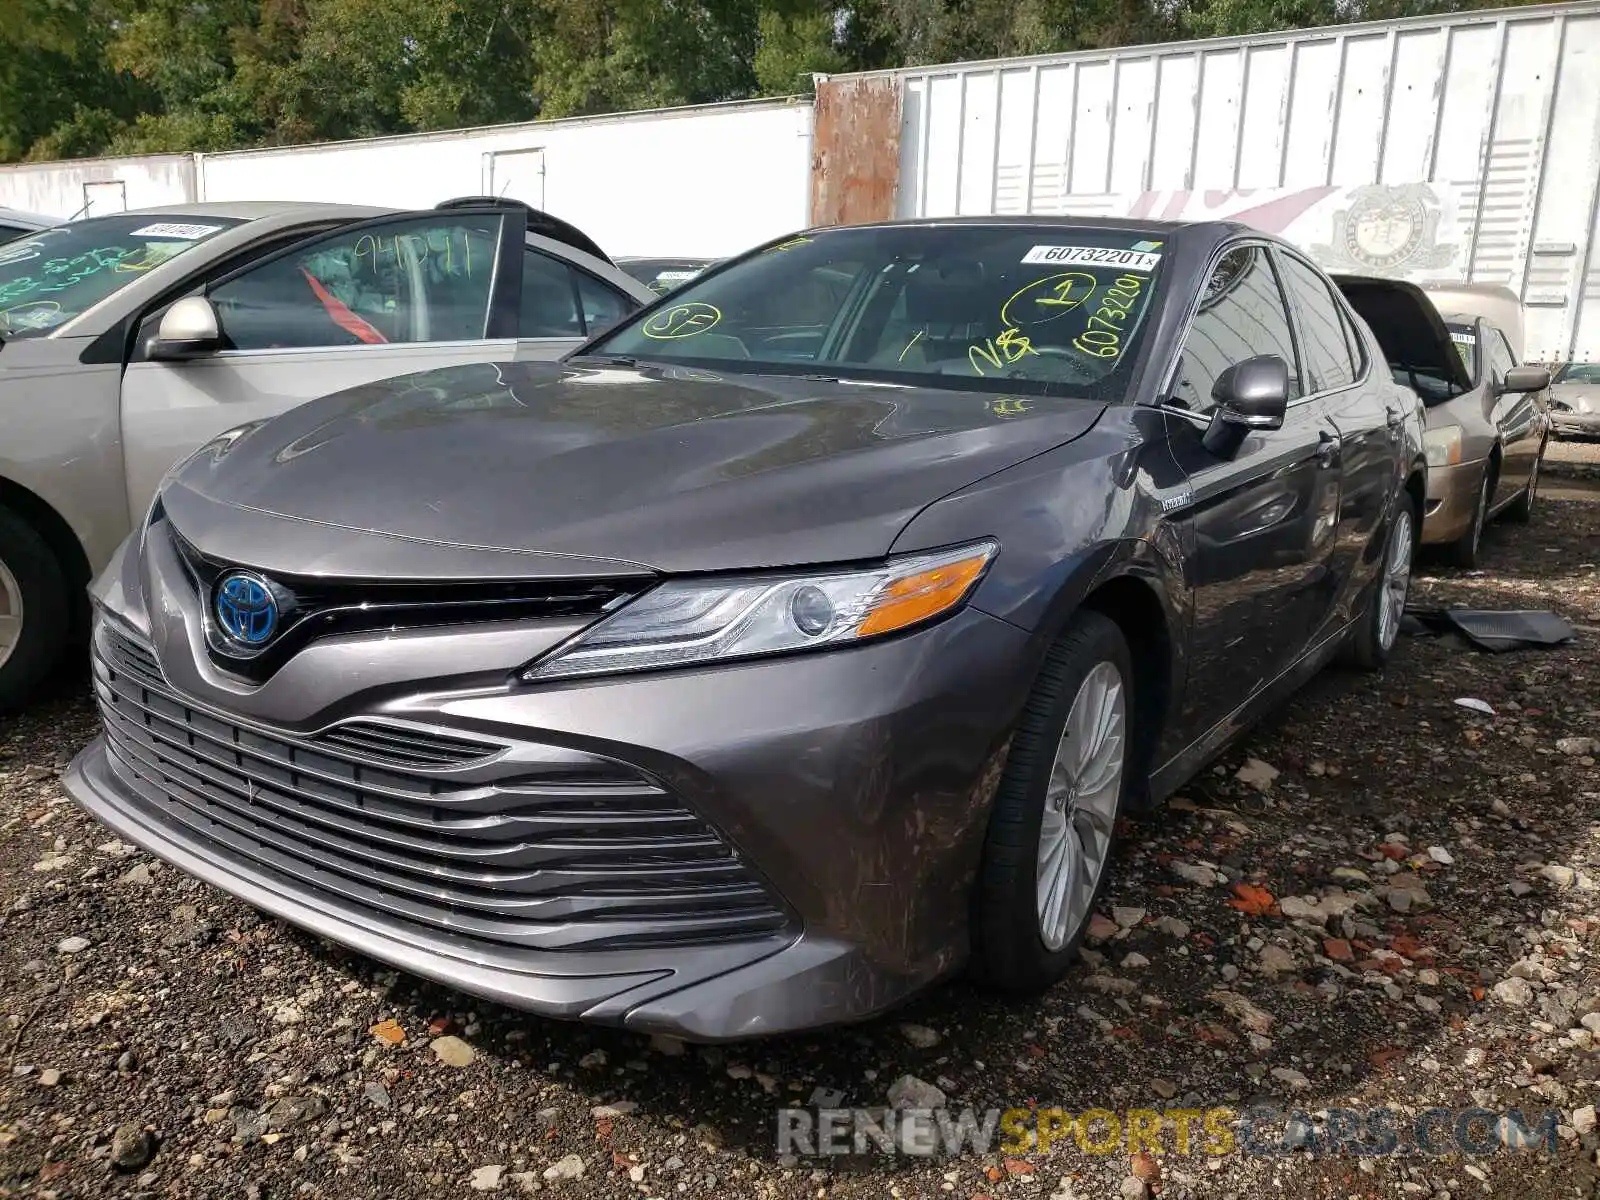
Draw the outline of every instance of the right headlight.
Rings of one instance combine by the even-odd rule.
[[[864,570],[665,581],[525,669],[522,678],[529,681],[597,675],[703,663],[854,643],[919,626],[955,610],[966,601],[997,551],[997,542],[983,541],[943,551],[904,556]]]
[[[1425,431],[1423,439],[1423,448],[1427,464],[1431,467],[1439,467],[1458,464],[1462,461],[1462,429],[1458,424]]]

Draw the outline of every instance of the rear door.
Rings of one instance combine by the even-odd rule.
[[[1395,486],[1406,413],[1386,373],[1376,374],[1340,296],[1320,270],[1296,254],[1279,248],[1278,255],[1297,321],[1310,390],[1320,398],[1338,437],[1337,456],[1341,472],[1339,524],[1331,565],[1341,620],[1351,616],[1373,567],[1367,553],[1376,547],[1382,521]]]
[[[246,421],[274,416],[306,401],[338,390],[421,370],[514,358],[555,359],[582,342],[591,312],[604,311],[610,318],[638,307],[647,290],[614,272],[622,283],[568,265],[553,242],[527,234],[525,213],[520,209],[455,207],[353,224],[304,240],[207,285],[203,291],[217,311],[227,349],[182,363],[144,360],[143,344],[159,322],[162,308],[146,314],[122,382],[122,417],[130,511],[141,512],[170,465],[215,434]]]
[[[1294,663],[1327,623],[1333,601],[1329,570],[1339,509],[1338,440],[1321,400],[1308,394],[1284,293],[1265,244],[1249,243],[1231,248],[1217,262],[1186,337],[1169,400],[1172,451],[1191,481],[1193,500],[1187,523],[1192,541],[1191,576],[1193,615],[1190,665],[1181,718],[1186,742],[1196,739]],[[1227,367],[1258,355],[1279,355],[1290,365],[1291,399],[1282,429],[1250,432],[1232,458],[1215,456],[1200,440],[1215,409],[1212,386]]]

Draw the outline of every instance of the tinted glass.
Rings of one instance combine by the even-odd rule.
[[[222,218],[162,218],[157,216],[123,214],[57,226],[0,245],[0,338],[10,339],[42,336],[79,315],[152,270],[239,222]]]
[[[535,251],[524,253],[520,308],[519,335],[525,337],[582,337],[584,330],[572,273],[567,265]]]
[[[1555,377],[1555,382],[1593,384],[1600,384],[1600,363],[1569,363],[1562,367]]]
[[[1509,370],[1517,364],[1503,336],[1498,330],[1488,329],[1486,351],[1490,377],[1497,383],[1501,382]]]
[[[499,215],[441,215],[341,231],[306,244],[212,289],[209,295],[218,310],[224,334],[234,349],[305,348],[480,339],[485,336],[502,219]]]
[[[968,225],[833,229],[792,238],[681,287],[672,298],[591,345],[592,352],[735,371],[816,372],[974,390],[1114,397],[1143,346],[1147,314],[1163,280],[1164,244],[1139,231],[1065,226]]]
[[[636,259],[619,261],[617,267],[660,294],[674,290],[703,272],[710,264],[710,260],[668,259]]]
[[[1451,323],[1447,327],[1452,343],[1463,361],[1469,378],[1476,379],[1477,345],[1477,337],[1475,327],[1468,325]]]
[[[1241,247],[1223,256],[1209,281],[1183,347],[1173,400],[1195,411],[1208,411],[1216,405],[1211,395],[1217,378],[1230,366],[1260,355],[1278,355],[1289,365],[1292,395],[1302,395],[1285,301],[1267,254],[1262,247]]]
[[[1289,255],[1280,255],[1286,285],[1293,293],[1299,315],[1306,365],[1314,390],[1323,391],[1345,387],[1353,383],[1358,370],[1352,359],[1343,318],[1328,285],[1317,271],[1301,260]]]
[[[639,307],[638,303],[575,267],[572,273],[577,282],[580,304],[583,312],[587,334],[593,335],[614,326],[625,316]]]

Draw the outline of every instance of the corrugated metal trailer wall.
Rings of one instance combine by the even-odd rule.
[[[880,168],[897,171],[894,215],[1075,212],[1172,217],[1237,216],[1300,242],[1328,266],[1418,278],[1503,282],[1520,291],[1527,306],[1528,358],[1600,357],[1600,3],[1574,3],[1177,44],[850,76],[819,81],[819,107],[832,89],[886,87],[899,93],[898,148],[879,141]],[[819,125],[817,159],[862,160],[825,143]]]

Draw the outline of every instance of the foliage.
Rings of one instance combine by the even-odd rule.
[[[808,92],[814,74],[1224,35],[1488,6],[1502,0],[0,0],[0,161],[282,144]]]

